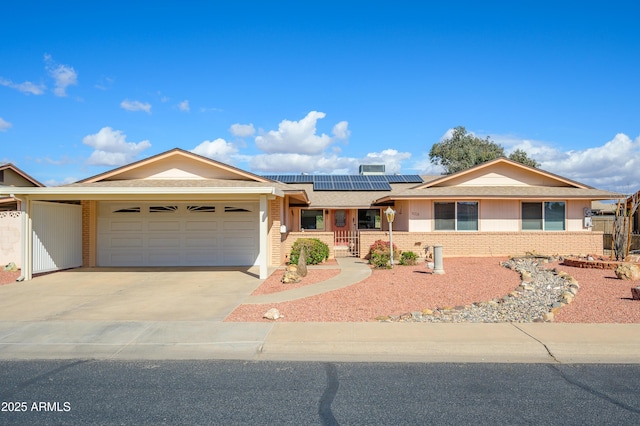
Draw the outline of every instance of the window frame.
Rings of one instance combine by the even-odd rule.
[[[567,203],[565,200],[559,201],[521,201],[520,218],[520,230],[526,232],[534,232],[538,231],[549,232],[563,232],[567,230]],[[551,204],[562,204],[563,208],[562,221],[562,229],[554,229],[550,226],[552,219],[548,218],[547,210],[551,212]],[[524,210],[525,204],[531,205],[538,204],[540,205],[540,218],[529,218],[525,219]],[[540,220],[540,228],[525,228],[524,223],[525,220]],[[557,223],[559,222],[557,218],[553,219]]]
[[[326,227],[325,224],[326,220],[325,213],[325,209],[300,209],[300,231],[324,231]],[[315,228],[307,228],[303,226],[303,216],[304,212],[316,212],[315,219]],[[318,216],[317,212],[321,212],[322,216],[322,228],[318,230]]]
[[[382,230],[382,223],[383,225],[382,217],[382,213],[380,208],[366,208],[362,209],[357,209],[357,230]],[[373,223],[373,227],[361,227],[361,220],[360,218],[361,212],[374,212]],[[380,222],[377,228],[376,226],[376,221]],[[362,222],[366,222],[364,219]],[[371,220],[367,221],[371,223]]]
[[[433,227],[434,231],[447,232],[453,231],[454,232],[478,232],[480,223],[480,204],[479,200],[462,200],[458,201],[434,201],[433,208]],[[459,207],[460,204],[475,204],[475,229],[460,229],[459,222],[461,222],[461,213]],[[448,205],[453,204],[453,218],[438,219],[436,209],[437,204],[444,205]],[[450,221],[453,220],[453,228],[449,227],[445,228],[439,228],[439,221]],[[471,223],[470,221],[465,223]]]

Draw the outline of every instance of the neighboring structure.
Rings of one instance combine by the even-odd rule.
[[[10,163],[0,163],[0,187],[4,186],[9,187],[44,187],[44,185],[21,170],[17,167]],[[0,211],[13,211],[20,210],[20,202],[14,198],[7,196],[4,197],[0,196]]]
[[[268,269],[285,261],[293,243],[298,237],[318,237],[331,247],[331,256],[353,255],[364,257],[375,240],[388,239],[387,224],[382,211],[391,205],[396,211],[393,240],[401,250],[411,250],[423,255],[427,246],[443,245],[445,255],[507,255],[533,251],[564,254],[602,251],[602,233],[592,231],[584,217],[593,200],[618,198],[619,194],[598,190],[553,174],[501,158],[449,176],[385,175],[380,170],[364,167],[360,176],[294,175],[261,176],[179,149],[174,149],[67,186],[47,188],[25,188],[15,195],[27,201],[22,207],[28,219],[24,235],[25,279],[38,269],[33,266],[39,252],[55,253],[69,251],[69,260],[52,266],[59,268],[77,264],[85,266],[259,266],[260,278],[267,278]],[[36,242],[46,229],[62,229],[66,215],[47,214],[37,208],[49,209],[62,203],[79,213],[81,220],[67,222],[65,234],[81,235],[73,238],[51,237],[38,250]],[[8,190],[0,187],[0,195]]]
[[[12,262],[19,267],[21,267],[20,237],[21,225],[20,201],[10,196],[0,197],[0,267]],[[0,186],[11,187],[42,187],[45,186],[21,170],[17,167],[10,163],[0,163]]]

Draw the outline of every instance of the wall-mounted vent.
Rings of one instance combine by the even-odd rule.
[[[359,168],[359,174],[362,175],[381,175],[385,173],[385,165],[360,165]]]

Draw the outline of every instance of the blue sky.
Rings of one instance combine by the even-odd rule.
[[[640,8],[635,1],[451,1],[447,2],[367,1],[217,1],[40,2],[28,1],[3,3],[0,36],[0,161],[10,161],[40,181],[53,185],[71,182],[178,146],[259,174],[312,172],[329,173],[355,173],[359,164],[386,163],[388,172],[435,174],[442,172],[428,161],[429,148],[459,124],[480,137],[489,136],[510,151],[520,147],[541,163],[543,169],[601,188],[630,193],[640,188],[640,33],[636,30]]]

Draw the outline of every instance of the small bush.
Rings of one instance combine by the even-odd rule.
[[[301,247],[305,246],[306,264],[317,265],[329,258],[329,247],[317,238],[298,238],[293,245],[290,256],[290,264],[297,264],[300,254]]]
[[[402,265],[409,266],[418,264],[417,263],[417,254],[411,251],[405,251],[407,252],[402,252],[399,263]]]
[[[369,257],[369,262],[376,268],[390,268],[390,246],[388,241],[377,240],[370,246]],[[399,253],[395,244],[393,245],[394,255],[394,260],[399,258]]]

